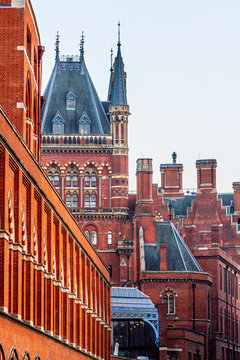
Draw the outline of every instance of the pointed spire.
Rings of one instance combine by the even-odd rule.
[[[84,43],[85,41],[84,40],[85,36],[83,30],[82,33],[80,41],[80,57],[81,59],[84,55]]]
[[[121,46],[120,37],[120,20],[118,23],[118,42],[117,46],[120,47]]]
[[[60,40],[60,36],[58,30],[57,32],[55,45],[56,57],[55,55],[55,60],[59,60],[59,56],[60,50],[59,51]]]
[[[127,103],[126,91],[125,78],[124,66],[121,54],[120,32],[120,21],[118,24],[118,49],[117,56],[115,59],[114,68],[113,83],[112,87],[111,98],[110,100],[112,104],[119,105],[126,105]]]
[[[113,77],[113,50],[111,47],[110,56],[111,61],[110,74],[109,86],[108,91],[108,101],[111,101],[112,93]]]

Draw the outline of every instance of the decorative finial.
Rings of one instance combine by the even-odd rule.
[[[56,55],[55,59],[59,59],[59,51],[60,53],[59,49],[60,39],[59,31],[57,31],[55,46]]]
[[[84,53],[84,41],[85,35],[84,37],[84,33],[82,30],[82,33],[80,43],[80,57],[83,57]]]
[[[120,20],[118,23],[118,44],[116,44],[120,47],[121,46],[120,37]]]
[[[176,164],[177,155],[175,151],[172,153],[172,156],[173,164]]]
[[[112,47],[110,52],[111,62],[111,66],[110,70],[112,73],[113,69],[113,51]]]

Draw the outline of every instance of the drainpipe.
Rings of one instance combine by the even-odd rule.
[[[194,332],[195,330],[195,320],[196,316],[195,301],[195,292],[196,284],[194,281],[192,284],[193,303],[193,317],[192,328]]]

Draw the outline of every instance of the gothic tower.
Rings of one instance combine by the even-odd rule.
[[[110,270],[112,277],[112,283],[117,285],[128,280],[129,274],[128,264],[132,249],[131,243],[132,233],[132,227],[128,215],[128,122],[129,108],[126,95],[126,75],[121,54],[120,33],[120,24],[119,26],[118,52],[114,63],[111,69],[109,92],[107,101],[100,101],[99,97],[87,69],[84,57],[84,35],[81,39],[80,56],[60,56],[59,41],[59,35],[57,35],[55,64],[44,95],[46,99],[42,112],[42,148],[41,155],[42,165],[59,194],[66,203],[75,218]]]

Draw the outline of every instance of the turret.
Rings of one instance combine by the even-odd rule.
[[[111,127],[111,134],[114,147],[113,146],[114,165],[112,181],[112,207],[127,207],[128,203],[128,125],[129,107],[127,103],[126,88],[126,74],[124,70],[124,66],[121,54],[120,29],[120,22],[118,25],[118,51],[113,65],[110,70],[111,71],[108,97],[108,101],[110,101],[109,112]]]

